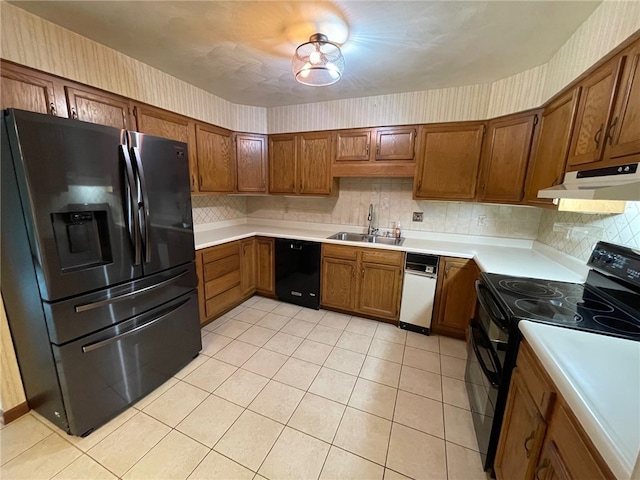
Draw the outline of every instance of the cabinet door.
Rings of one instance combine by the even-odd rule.
[[[553,441],[549,441],[544,444],[538,465],[534,473],[534,480],[572,480],[572,477],[568,473],[567,468],[559,454],[557,447]]]
[[[207,318],[205,308],[205,301],[204,278],[204,268],[201,251],[195,251],[196,271],[198,279],[198,298],[199,310],[200,324],[202,325],[206,322]]]
[[[255,240],[252,238],[247,240],[243,240],[241,243],[241,288],[243,296],[249,295],[254,292],[256,288],[256,265],[255,244]]]
[[[331,172],[331,134],[327,132],[309,133],[298,135],[299,146],[298,169],[299,193],[303,195],[327,195],[331,194],[332,181]]]
[[[321,305],[347,311],[355,311],[356,283],[356,261],[329,257],[323,257],[322,261],[321,280]]]
[[[478,201],[509,203],[517,203],[522,200],[524,193],[524,184],[531,146],[534,128],[538,118],[537,114],[517,114],[508,117],[490,121],[488,125],[488,129],[482,161],[482,168],[481,183],[478,194]]]
[[[580,85],[582,90],[579,102],[575,130],[573,134],[567,164],[570,170],[576,170],[581,168],[585,165],[600,161],[607,136],[607,129],[612,112],[615,98],[614,94],[618,85],[625,57],[616,57],[587,77]]]
[[[545,424],[523,381],[522,375],[527,373],[521,373],[519,368],[516,368],[512,376],[503,423],[494,466],[498,480],[520,479],[531,478],[536,466],[546,428]]]
[[[399,319],[399,302],[401,293],[402,271],[400,267],[367,262],[362,262],[361,265],[357,310],[359,312],[377,317],[395,320]]]
[[[296,135],[274,135],[269,137],[269,193],[293,194],[296,193],[297,144]]]
[[[266,181],[267,175],[267,165],[266,136],[262,135],[240,134],[235,134],[236,177],[237,181],[237,191],[247,193],[267,193]]]
[[[196,147],[195,136],[195,122],[189,118],[163,110],[143,105],[136,105],[133,110],[136,121],[137,131],[147,134],[171,139],[186,143],[188,146],[189,164],[191,185],[191,192],[198,192],[198,177]]]
[[[335,147],[334,158],[336,162],[364,162],[369,161],[372,129],[359,129],[357,130],[347,130],[334,132],[333,139]]]
[[[197,157],[199,181],[199,190],[203,192],[232,193],[235,189],[235,168],[231,143],[231,133],[223,129],[209,125],[197,124],[196,130]]]
[[[416,127],[391,127],[389,128],[380,128],[376,129],[376,149],[375,160],[380,161],[410,161],[414,159]]]
[[[432,328],[435,333],[453,336],[464,339],[469,322],[475,312],[476,303],[475,282],[479,273],[474,260],[445,257],[441,257],[436,294],[437,296],[435,306],[434,322]]]
[[[127,98],[98,91],[88,88],[79,88],[66,86],[65,88],[69,113],[69,117],[84,121],[113,127],[123,129],[134,129],[130,117],[131,101]]]
[[[256,288],[260,293],[272,296],[275,295],[274,272],[274,240],[271,238],[256,238],[256,254],[257,258],[256,263]]]
[[[614,117],[607,132],[605,151],[605,161],[614,164],[636,162],[640,160],[640,42],[636,42],[635,46],[628,52],[625,63],[625,68],[622,80]]]
[[[428,127],[424,126],[419,127],[418,149],[416,171],[416,175],[414,179],[414,199],[463,200],[474,200],[476,196],[476,187],[484,128],[484,123],[472,122]]]
[[[2,61],[0,72],[1,84],[0,109],[13,108],[25,110],[39,113],[56,115],[58,114],[53,80],[44,74],[22,67]]]
[[[541,206],[553,206],[553,199],[543,199],[537,197],[538,191],[562,183],[572,130],[574,124],[580,90],[579,86],[565,94],[544,109],[535,136],[527,176],[524,199],[527,204]]]

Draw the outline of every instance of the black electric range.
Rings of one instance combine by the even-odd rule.
[[[468,351],[465,379],[477,439],[485,470],[492,471],[511,377],[522,336],[517,327],[521,319],[633,340],[640,341],[640,251],[599,241],[586,264],[591,268],[583,284],[488,273],[482,273],[480,281],[475,282],[479,306],[476,314],[469,324]]]

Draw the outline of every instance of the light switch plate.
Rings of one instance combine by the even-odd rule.
[[[423,222],[423,212],[413,212],[412,221],[415,222]]]

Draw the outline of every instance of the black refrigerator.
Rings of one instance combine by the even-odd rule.
[[[187,147],[185,143],[75,120],[15,110],[2,111],[1,190],[1,287],[3,299],[29,406],[70,434],[84,436],[166,381],[197,355],[201,348]]]

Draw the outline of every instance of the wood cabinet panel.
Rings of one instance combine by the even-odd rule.
[[[242,298],[242,294],[240,285],[238,285],[216,296],[206,300],[205,310],[207,318],[216,317],[228,310],[237,305]]]
[[[274,242],[273,238],[258,237],[256,240],[256,288],[259,293],[271,296],[275,296],[275,279],[274,256]]]
[[[197,160],[198,164],[199,188],[200,192],[232,193],[235,189],[235,169],[231,141],[231,132],[212,126],[197,123],[196,128]]]
[[[0,72],[1,81],[0,109],[13,108],[47,114],[66,116],[66,110],[58,113],[53,79],[30,69],[2,61]]]
[[[543,447],[539,464],[534,473],[536,480],[572,480],[571,476],[568,472],[564,463],[560,457],[557,447],[553,441],[548,441]]]
[[[297,165],[299,187],[298,192],[302,195],[328,195],[332,193],[331,160],[331,135],[328,131],[319,133],[306,133],[298,136],[299,146],[298,167]]]
[[[361,266],[361,271],[360,284],[358,296],[357,309],[360,313],[393,320],[397,320],[399,315],[400,298],[402,285],[402,269],[399,267],[362,261]]]
[[[375,130],[376,134],[376,146],[375,161],[409,161],[414,159],[416,131],[416,127],[391,127],[389,128],[378,128]]]
[[[347,246],[327,244],[322,243],[322,255],[324,256],[341,259],[351,260],[356,261],[358,256],[358,249],[353,247]]]
[[[357,130],[347,130],[334,132],[333,136],[334,148],[334,160],[337,162],[365,162],[369,161],[372,129],[359,129]]]
[[[235,255],[239,255],[238,245],[236,241],[227,243],[208,248],[203,251],[203,262],[206,264],[230,256]]]
[[[404,266],[404,253],[399,251],[395,251],[371,249],[363,249],[361,252],[362,260],[363,262],[402,267]]]
[[[205,305],[204,277],[204,269],[202,253],[201,251],[195,251],[196,270],[198,281],[198,293],[199,315],[201,325],[205,324],[207,319]]]
[[[546,428],[546,424],[543,420],[525,385],[523,378],[517,367],[512,374],[508,399],[494,466],[498,479],[525,479],[531,477],[537,465],[537,461],[542,445]]]
[[[622,71],[624,56],[608,62],[580,83],[582,90],[578,106],[577,118],[574,133],[572,137],[567,165],[571,167],[582,167],[583,165],[599,161],[602,155],[607,134],[606,130],[610,120],[614,104],[615,94]]]
[[[256,289],[256,264],[255,241],[253,238],[241,241],[241,289],[244,296],[252,294]]]
[[[570,140],[576,116],[580,89],[577,87],[558,98],[544,109],[534,138],[525,187],[524,201],[528,204],[539,206],[553,206],[553,199],[537,198],[538,191],[562,183],[569,147]]]
[[[205,298],[211,298],[235,286],[240,284],[241,277],[239,268],[234,269],[234,270],[224,274],[219,275],[214,279],[205,283]]]
[[[605,162],[617,164],[640,161],[640,40],[626,54],[625,67],[613,119],[607,131],[604,158]]]
[[[418,139],[416,173],[414,180],[414,199],[463,200],[473,200],[476,196],[476,186],[481,153],[482,139],[484,131],[484,123],[476,122],[462,122],[454,124],[448,124],[437,126],[420,126],[418,133]]]
[[[441,257],[436,290],[436,299],[434,307],[434,321],[431,329],[436,333],[461,338],[465,338],[469,322],[475,313],[476,303],[475,282],[479,274],[479,270],[472,259],[464,259],[449,257]]]
[[[236,166],[237,192],[245,193],[267,193],[267,163],[266,136],[262,135],[240,134],[234,134]]]
[[[355,311],[356,287],[356,261],[337,258],[323,257],[321,275],[321,304],[327,307],[336,308],[342,310]]]
[[[482,169],[478,200],[484,202],[518,203],[523,199],[525,179],[535,124],[539,118],[537,114],[517,114],[490,121],[488,125],[482,161]]]
[[[269,146],[268,150],[269,158],[269,193],[292,194],[296,194],[297,158],[297,140],[295,135],[274,135],[269,137]]]
[[[88,87],[85,89],[66,86],[65,90],[68,104],[69,116],[75,119],[122,129],[134,129],[134,123],[130,119],[131,101],[127,98],[94,90]]]

